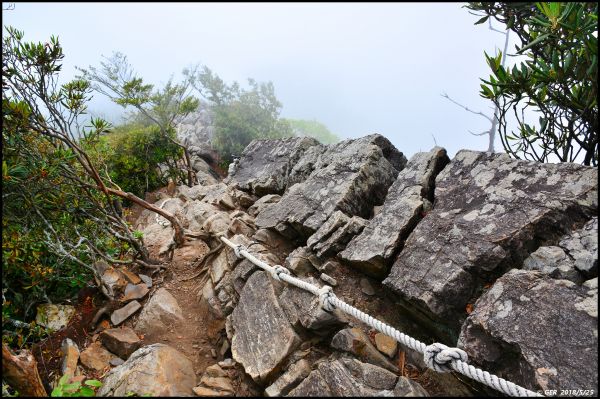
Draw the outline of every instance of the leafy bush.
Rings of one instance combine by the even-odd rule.
[[[95,396],[95,389],[103,385],[100,381],[92,379],[86,381],[82,384],[79,380],[71,383],[69,382],[70,376],[68,375],[63,375],[60,379],[56,387],[51,393],[51,397],[91,397]]]
[[[525,55],[528,59],[510,68],[504,68],[500,61],[502,53],[495,57],[485,56],[493,74],[481,84],[481,96],[490,99],[499,108],[499,132],[505,150],[514,157],[546,162],[552,160],[564,162],[580,162],[586,165],[597,166],[599,153],[597,88],[598,66],[597,49],[598,17],[598,3],[588,2],[566,3],[552,2],[520,3],[489,2],[485,3],[469,3],[468,8],[483,16],[477,23],[482,23],[491,18],[503,23],[519,37],[521,45],[516,48],[518,54]],[[537,120],[533,123],[526,120],[525,110],[535,110]],[[516,129],[509,130],[507,120],[510,116],[516,120]]]
[[[175,138],[175,130],[171,128],[168,137],[164,136],[157,125],[144,125],[137,123],[129,123],[116,127],[113,131],[101,136],[94,145],[95,152],[90,151],[101,162],[105,163],[111,180],[118,185],[125,191],[130,192],[140,197],[144,197],[144,193],[154,190],[167,184],[169,176],[175,181],[181,178],[182,171],[174,165],[181,158],[183,153],[182,149],[167,138]],[[158,166],[162,164],[170,165],[163,174]]]
[[[304,136],[313,137],[323,144],[331,144],[340,141],[339,137],[331,132],[324,124],[314,120],[286,119],[284,120],[290,125],[293,132],[296,136]]]

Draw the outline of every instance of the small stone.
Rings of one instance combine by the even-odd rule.
[[[111,321],[114,326],[116,326],[120,324],[140,309],[141,309],[141,305],[138,301],[134,300],[123,307],[119,309],[114,311],[111,315]]]
[[[120,269],[121,272],[130,283],[135,285],[140,283],[141,282],[141,278],[137,275],[135,273],[129,272],[131,271],[124,269]]]
[[[335,270],[340,268],[340,264],[338,262],[332,261],[328,261],[323,264],[323,265],[319,267],[319,270],[324,273],[331,273]]]
[[[98,371],[102,371],[109,367],[110,363],[109,362],[113,359],[118,357],[111,353],[102,346],[100,342],[95,342],[83,351],[81,353],[80,359],[82,364],[86,367]]]
[[[200,347],[198,344],[194,344],[193,343],[192,348],[197,349],[201,348]]]
[[[391,358],[395,355],[398,345],[397,341],[385,334],[377,333],[375,336],[375,342],[377,349]]]
[[[109,364],[112,366],[118,366],[124,363],[124,360],[118,357],[115,357],[109,361]]]
[[[337,280],[330,276],[324,273],[323,272],[320,276],[321,279],[332,286],[337,286]]]
[[[80,353],[76,343],[69,338],[65,338],[62,343],[61,350],[63,354],[63,361],[61,371],[63,375],[68,374],[74,376],[77,368],[77,364],[79,359]]]
[[[217,364],[214,364],[208,367],[207,367],[205,371],[205,375],[216,378],[217,377],[226,377],[227,373]]]
[[[211,355],[214,359],[215,358],[217,357],[217,353],[215,349],[211,349]]]
[[[229,378],[219,377],[209,377],[208,375],[204,375],[201,379],[200,383],[203,385],[216,390],[233,392],[234,391],[233,387]]]
[[[131,284],[126,285],[124,296],[122,299],[123,302],[127,302],[131,300],[143,298],[149,291],[149,289],[145,283],[135,285]]]
[[[222,361],[218,362],[218,364],[221,368],[225,369],[229,369],[234,367],[236,363],[233,359],[229,358],[227,358]]]
[[[215,397],[222,396],[220,397],[232,396],[233,394],[234,393],[222,391],[224,392],[221,392],[217,391],[207,388],[200,386],[193,388],[193,392],[197,395],[195,396],[204,397]]]
[[[100,339],[107,349],[114,353],[123,359],[127,359],[131,354],[140,347],[141,341],[135,332],[129,327],[120,328],[105,330],[100,335]]]
[[[222,341],[224,342],[223,343],[219,351],[219,354],[222,356],[224,356],[226,352],[230,349],[230,345],[228,340],[226,339]]]
[[[362,292],[367,295],[371,296],[375,294],[375,291],[373,287],[367,278],[361,278],[360,281],[360,287]]]
[[[308,376],[311,370],[310,365],[306,359],[302,359],[295,363],[271,385],[265,389],[265,395],[269,397],[277,397],[286,395],[290,390],[302,380]]]
[[[152,278],[146,275],[140,274],[138,275],[140,278],[144,283],[145,283],[148,288],[151,288],[152,286]]]

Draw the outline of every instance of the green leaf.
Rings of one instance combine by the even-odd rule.
[[[101,387],[103,383],[97,380],[91,379],[93,380],[88,380],[83,384],[90,386],[97,387]]]
[[[93,397],[95,394],[94,390],[91,388],[83,386],[79,391],[79,395],[83,397]]]
[[[517,53],[520,54],[524,51],[534,46],[551,36],[552,35],[548,33],[537,37],[537,38],[525,46],[520,49]]]
[[[473,24],[476,25],[481,24],[485,22],[489,19],[489,16],[484,16],[484,17],[480,19],[476,22]]]

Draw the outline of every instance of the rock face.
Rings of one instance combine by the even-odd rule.
[[[300,338],[291,326],[278,302],[271,278],[264,272],[254,272],[244,286],[239,302],[232,314],[232,322],[234,330],[231,349],[234,360],[242,364],[245,370],[254,380],[265,381],[281,363],[300,343]]]
[[[307,149],[313,146],[321,146],[317,140],[307,137],[294,137],[278,140],[254,140],[246,147],[234,173],[230,176],[232,185],[241,190],[252,192],[259,196],[270,194],[282,194],[288,186],[288,178],[293,167],[304,154]]]
[[[449,159],[444,148],[436,147],[430,151],[417,153],[410,159],[406,166],[398,175],[396,180],[389,190],[382,208],[368,223],[362,233],[354,237],[345,250],[340,253],[340,257],[362,271],[377,276],[383,276],[388,270],[393,257],[416,224],[422,217],[424,203],[433,201],[435,178],[442,169],[448,164]]]
[[[396,375],[382,368],[369,364],[363,363],[355,359],[343,358],[339,359],[329,359],[320,363],[316,369],[294,389],[287,396],[314,396],[318,397],[329,396],[387,396],[385,391],[393,390],[398,379]]]
[[[574,282],[580,285],[584,280],[598,276],[598,218],[594,217],[582,228],[566,235],[562,237],[557,246],[548,246],[540,247],[534,252],[524,261],[523,268],[527,270],[539,270],[553,278],[566,279]]]
[[[134,352],[126,362],[110,371],[98,392],[98,396],[119,396],[124,397],[129,391],[141,396],[147,394],[154,396],[193,396],[193,389],[196,384],[196,379],[192,362],[181,353],[173,348],[163,344],[155,344],[143,347]]]
[[[598,386],[598,329],[597,277],[580,287],[570,281],[552,279],[539,272],[514,269],[502,276],[477,302],[474,310],[463,325],[458,344],[467,351],[470,359],[487,369],[531,390],[544,389],[571,389],[584,386],[595,390]]]
[[[141,312],[134,330],[146,334],[151,334],[166,330],[178,321],[183,319],[183,313],[176,300],[166,289],[160,287],[148,301]]]
[[[511,267],[518,266],[540,242],[552,242],[568,231],[573,223],[586,221],[597,211],[597,169],[573,164],[544,164],[510,159],[507,155],[476,152],[463,150],[459,152],[449,165],[436,178],[435,206],[412,232],[383,284],[433,320],[454,320],[450,327],[455,335],[466,315],[465,309],[468,302],[483,286]]]
[[[403,155],[396,150],[387,139],[379,135],[372,135],[358,139],[348,140],[329,146],[324,153],[319,156],[314,165],[314,170],[306,180],[290,187],[284,194],[279,202],[266,208],[257,216],[256,226],[266,228],[274,228],[287,237],[292,238],[297,236],[309,238],[337,209],[350,216],[360,216],[366,219],[370,216],[373,206],[382,203],[389,187],[399,173],[395,166],[403,167],[397,158],[403,159]],[[396,163],[391,163],[385,156],[384,152],[388,152],[389,158]]]
[[[353,237],[361,232],[367,223],[366,219],[356,216],[351,218],[340,211],[335,211],[329,218],[307,241],[307,247],[317,254],[321,258],[328,256],[334,256],[340,251],[344,249],[346,245]]]

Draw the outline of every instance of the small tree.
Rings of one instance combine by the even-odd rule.
[[[285,120],[279,119],[279,115],[282,105],[275,95],[274,86],[271,82],[265,83],[259,83],[252,79],[248,79],[249,89],[242,89],[237,82],[227,85],[207,67],[199,71],[188,71],[192,84],[200,94],[210,102],[214,117],[215,133],[212,144],[219,153],[221,159],[226,163],[230,163],[235,155],[239,155],[246,146],[253,140],[259,138],[277,138],[288,137],[292,135],[291,128]]]
[[[329,144],[338,142],[340,140],[338,136],[331,132],[324,124],[314,120],[288,119],[284,120],[290,125],[293,132],[296,136],[305,136],[312,137],[324,144]]]
[[[118,104],[125,108],[132,107],[158,127],[165,139],[180,147],[184,154],[187,172],[187,184],[190,188],[195,182],[193,169],[191,165],[191,159],[187,148],[169,133],[174,129],[173,123],[176,117],[187,115],[198,107],[200,101],[189,94],[192,88],[190,78],[185,78],[180,84],[174,84],[172,77],[163,88],[154,90],[154,86],[150,84],[145,84],[142,78],[137,76],[124,54],[116,52],[110,57],[100,63],[100,69],[90,65],[89,69],[77,68],[82,74],[81,78],[90,82],[93,89],[105,95]],[[195,75],[192,70],[189,76]]]
[[[89,81],[77,79],[59,87],[57,83],[58,74],[62,66],[60,62],[64,56],[57,38],[53,37],[45,44],[23,42],[23,33],[8,26],[3,43],[3,64],[2,68],[3,82],[3,124],[7,121],[15,126],[9,132],[16,136],[29,132],[74,162],[59,164],[56,170],[65,181],[81,189],[95,205],[92,209],[105,209],[100,217],[82,209],[84,217],[101,225],[117,239],[130,243],[147,267],[148,253],[139,240],[135,238],[115,205],[113,196],[129,200],[166,218],[175,230],[174,241],[177,246],[183,245],[185,231],[174,215],[145,201],[131,193],[122,190],[112,182],[106,170],[99,169],[85,150],[85,142],[90,143],[108,129],[108,123],[100,119],[92,119],[90,129],[80,129],[79,118],[85,113],[91,90]],[[73,261],[84,263],[65,250],[58,235],[54,233],[56,239],[48,243]],[[106,256],[89,238],[81,234],[79,246],[84,241],[100,257]],[[48,230],[53,233],[57,230],[48,223]],[[108,259],[114,263],[118,263],[118,259]]]
[[[479,13],[482,17],[477,23],[493,18],[504,24],[519,37],[522,46],[516,46],[517,54],[525,55],[528,59],[511,68],[504,68],[501,64],[502,53],[494,57],[485,55],[493,74],[481,85],[481,96],[494,102],[500,112],[498,117],[500,137],[504,148],[511,156],[544,162],[554,159],[563,162],[580,162],[586,165],[598,166],[598,124],[597,83],[598,70],[597,47],[597,19],[598,3],[511,3],[494,2],[490,3],[469,3],[468,8]],[[533,111],[539,115],[538,126],[527,121],[526,111]],[[508,117],[516,119],[517,131],[509,130]]]

